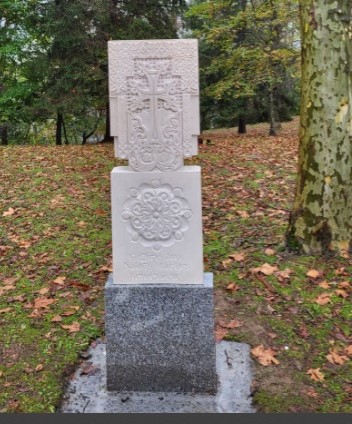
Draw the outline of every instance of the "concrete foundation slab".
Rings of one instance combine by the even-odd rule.
[[[217,345],[216,349],[218,388],[216,395],[203,394],[168,392],[120,392],[108,391],[106,387],[106,347],[104,343],[99,343],[89,349],[88,353],[92,355],[88,360],[83,362],[76,371],[74,376],[67,387],[63,402],[58,412],[63,413],[254,413],[256,409],[252,406],[251,389],[252,374],[251,370],[250,347],[246,344],[223,341]]]

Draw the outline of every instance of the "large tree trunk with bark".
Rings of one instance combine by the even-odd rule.
[[[294,204],[287,233],[287,245],[292,249],[302,250],[310,254],[324,254],[334,252],[346,256],[351,253],[352,239],[352,59],[352,6],[350,0],[301,0],[302,45],[303,49],[301,118],[298,179]]]

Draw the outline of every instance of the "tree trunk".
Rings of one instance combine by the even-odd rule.
[[[114,140],[115,139],[111,136],[110,127],[110,105],[108,100],[106,107],[106,116],[105,127],[105,131],[104,140],[103,138],[102,142],[110,142]]]
[[[246,132],[246,120],[244,116],[239,116],[238,121],[238,133],[241,134],[245,134]]]
[[[8,126],[6,125],[1,125],[0,128],[0,137],[1,145],[8,145]]]
[[[56,145],[62,145],[62,133],[63,121],[63,117],[62,113],[58,112],[57,114],[56,127]]]
[[[269,90],[269,97],[270,123],[269,135],[274,136],[277,134],[276,131],[276,117],[274,99],[274,89],[272,85],[271,85]]]
[[[62,115],[62,126],[64,134],[65,143],[69,145],[68,140],[66,129],[65,123]]]
[[[311,254],[323,254],[335,252],[346,257],[351,252],[352,228],[352,47],[351,39],[352,29],[352,11],[350,0],[301,0],[302,56],[303,61],[302,72],[302,92],[299,157],[299,171],[294,204],[286,236],[288,247]]]

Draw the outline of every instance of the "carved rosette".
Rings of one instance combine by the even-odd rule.
[[[162,246],[167,247],[172,245],[176,242],[183,240],[184,234],[189,227],[188,222],[192,217],[193,214],[186,199],[183,197],[183,190],[178,187],[173,187],[168,184],[163,184],[157,179],[150,184],[145,183],[136,188],[130,188],[129,197],[124,205],[124,209],[121,215],[128,225],[128,229],[134,242],[139,242],[144,246],[151,247],[155,250],[159,250]]]

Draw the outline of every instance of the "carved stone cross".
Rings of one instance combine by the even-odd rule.
[[[129,160],[129,165],[136,171],[147,171],[158,170],[172,172],[183,166],[183,158],[197,154],[197,136],[199,132],[198,52],[196,40],[151,40],[147,41],[109,41],[109,63],[112,70],[109,74],[110,102],[112,120],[111,132],[115,137],[115,153],[117,157]]]

